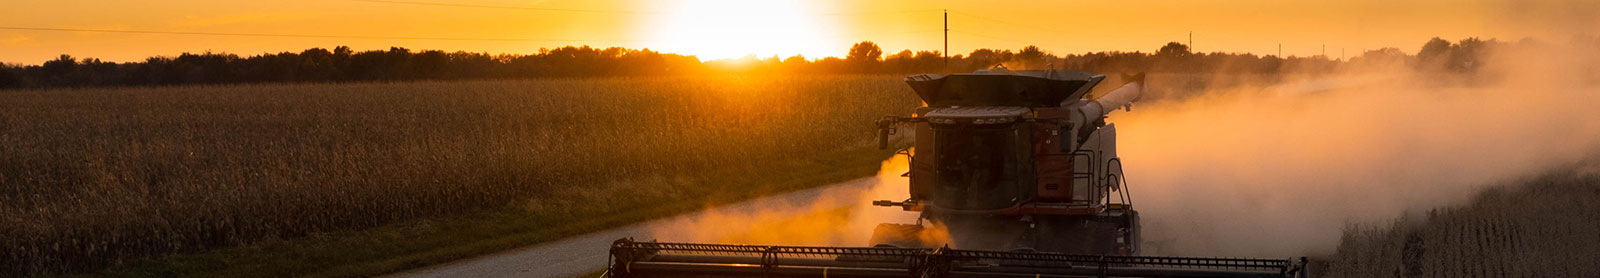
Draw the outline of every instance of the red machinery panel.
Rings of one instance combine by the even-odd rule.
[[[1035,116],[1039,121],[1034,124],[1033,138],[1037,172],[1037,192],[1041,201],[1064,201],[1072,199],[1072,177],[1073,173],[1072,160],[1069,153],[1061,152],[1061,145],[1069,142],[1060,142],[1060,132],[1069,132],[1050,119],[1058,119],[1065,121],[1068,112],[1062,109],[1050,108],[1039,108],[1034,110]]]

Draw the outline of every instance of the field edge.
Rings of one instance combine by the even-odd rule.
[[[713,176],[726,177],[699,182],[734,184],[753,190],[705,195],[700,199],[663,200],[661,205],[636,204],[651,209],[643,210],[622,208],[598,215],[540,215],[524,212],[511,207],[459,216],[422,219],[357,231],[341,231],[291,239],[271,240],[246,246],[225,248],[189,254],[179,254],[130,262],[98,272],[68,275],[66,277],[367,277],[400,272],[518,248],[581,234],[608,229],[758,197],[812,188],[874,175],[892,151],[853,144],[841,150],[800,158],[772,161],[766,165],[738,167]],[[548,223],[566,223],[552,226]]]

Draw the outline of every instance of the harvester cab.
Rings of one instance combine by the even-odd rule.
[[[1092,98],[1090,91],[1106,79],[1104,75],[1071,71],[1013,71],[998,69],[947,75],[922,74],[905,79],[926,106],[917,108],[910,117],[885,117],[877,121],[880,148],[888,148],[889,137],[905,127],[914,130],[913,149],[901,152],[911,156],[907,199],[873,201],[873,205],[896,208],[919,214],[916,223],[883,223],[874,229],[869,247],[770,246],[648,242],[620,239],[613,243],[608,277],[955,277],[1306,277],[1305,259],[1250,259],[1140,256],[1140,226],[1115,149],[1115,126],[1106,122],[1109,113],[1137,102],[1144,86],[1144,74],[1122,75],[1120,87]]]

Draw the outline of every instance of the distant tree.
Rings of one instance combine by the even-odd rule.
[[[44,73],[52,75],[64,75],[69,74],[77,68],[77,59],[67,54],[63,54],[54,59],[43,63],[40,68]]]
[[[1151,59],[1152,70],[1165,71],[1187,72],[1199,70],[1200,67],[1198,59],[1190,50],[1189,46],[1176,42],[1169,42],[1158,49]]]
[[[339,80],[340,72],[343,67],[338,61],[334,53],[322,48],[311,48],[303,51],[298,55],[299,60],[295,62],[295,74],[305,80],[322,82]]]
[[[914,52],[908,49],[906,49],[889,56],[885,58],[886,61],[892,59],[910,59],[914,57]]]
[[[71,87],[83,86],[87,84],[77,84],[71,80],[78,67],[78,60],[70,55],[62,54],[55,59],[44,62],[39,68],[39,72],[44,76],[38,80],[46,86]]]
[[[908,49],[907,49],[888,56],[883,59],[884,70],[889,72],[900,73],[914,72],[916,69],[915,53]]]
[[[23,87],[21,76],[17,73],[15,69],[5,65],[0,65],[0,89],[11,89]]]
[[[945,60],[940,51],[917,51],[915,59],[916,63],[915,70],[917,72],[925,73],[942,72],[946,70]]]
[[[782,60],[782,63],[787,64],[795,65],[796,64],[801,64],[809,62],[803,55],[796,55],[789,57]]]
[[[1397,48],[1390,47],[1388,48],[1382,48],[1375,50],[1368,51],[1364,53],[1357,58],[1384,59],[1399,58],[1403,58],[1407,56],[1404,52]]]
[[[1460,72],[1468,72],[1473,71],[1482,66],[1485,58],[1499,42],[1492,40],[1482,40],[1474,37],[1461,40],[1452,48],[1448,67],[1453,70]]]
[[[1184,57],[1192,54],[1188,46],[1177,42],[1171,42],[1161,47],[1155,54],[1156,56],[1169,57]]]
[[[1435,37],[1426,43],[1416,56],[1419,68],[1426,70],[1442,70],[1460,72],[1472,72],[1477,70],[1482,64],[1493,48],[1497,47],[1501,44],[1494,40],[1483,40],[1476,38],[1467,38],[1453,44],[1440,38]]]
[[[1435,37],[1426,42],[1416,55],[1419,67],[1435,69],[1443,68],[1447,66],[1452,46],[1452,43],[1441,38]]]
[[[882,59],[883,53],[879,46],[870,41],[863,41],[853,45],[850,49],[845,60],[851,66],[849,72],[875,72],[879,70],[879,64]]]
[[[1012,58],[1012,60],[1016,69],[1043,69],[1045,66],[1045,58],[1047,54],[1045,53],[1037,46],[1029,45],[1018,51]]]
[[[1452,43],[1439,37],[1434,37],[1424,44],[1417,54],[1419,58],[1425,57],[1442,56],[1450,51]]]
[[[335,56],[346,57],[352,56],[354,53],[350,47],[346,46],[337,46],[333,52]]]
[[[1372,66],[1393,66],[1404,65],[1407,61],[1409,56],[1397,48],[1384,48],[1368,51],[1359,56],[1351,58],[1349,62],[1353,64]]]
[[[850,49],[845,60],[856,62],[869,62],[882,60],[881,59],[883,53],[879,46],[870,41],[863,41],[853,45]]]
[[[442,51],[434,50],[429,50],[418,53],[411,57],[409,77],[410,75],[414,79],[441,79],[445,77],[445,71],[450,61],[448,55]]]
[[[980,69],[988,69],[1009,60],[1012,54],[1008,51],[998,51],[984,48],[986,49],[977,49],[967,55],[965,60],[966,64],[964,71],[970,71]]]
[[[1274,55],[1263,57],[1257,65],[1256,71],[1261,72],[1277,72],[1284,68],[1285,58]]]

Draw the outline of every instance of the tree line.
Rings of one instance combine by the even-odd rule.
[[[396,47],[385,50],[355,51],[342,45],[333,49],[313,48],[298,52],[269,53],[245,57],[227,53],[185,53],[175,57],[159,56],[136,62],[119,63],[63,55],[39,65],[0,65],[0,89],[258,83],[494,79],[517,78],[642,76],[675,75],[722,71],[812,74],[894,74],[960,72],[1003,66],[1015,69],[1065,69],[1095,72],[1183,72],[1238,73],[1321,72],[1352,64],[1404,65],[1435,70],[1468,72],[1482,66],[1485,53],[1507,43],[1469,38],[1454,43],[1434,37],[1413,56],[1395,48],[1372,50],[1345,61],[1322,56],[1298,57],[1261,56],[1247,53],[1193,53],[1186,44],[1168,43],[1152,53],[1118,51],[1060,55],[1045,52],[1033,45],[1014,50],[980,49],[947,57],[937,51],[903,50],[889,55],[869,40],[853,45],[846,56],[811,59],[802,56],[758,58],[751,55],[740,59],[703,61],[693,56],[657,52],[648,49],[604,48],[573,46],[542,50],[532,54],[492,54],[430,50],[417,51]]]

